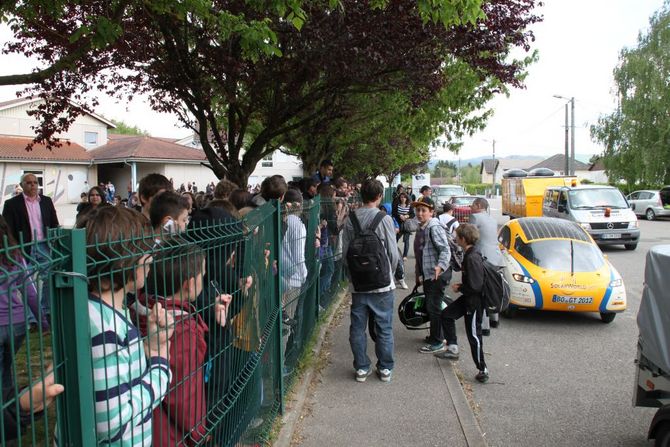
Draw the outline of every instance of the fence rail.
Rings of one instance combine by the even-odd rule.
[[[0,252],[0,329],[3,339],[0,438],[2,444],[31,445],[135,445],[152,438],[152,445],[218,445],[256,444],[266,442],[276,416],[283,411],[284,398],[321,313],[325,311],[343,285],[342,262],[339,228],[350,205],[338,200],[315,201],[283,207],[272,201],[241,219],[199,222],[180,235],[126,234],[113,236],[115,229],[96,239],[85,229],[59,229],[50,232],[45,241],[9,247],[6,238]],[[50,381],[65,386],[55,403],[42,412],[40,403],[59,390]]]

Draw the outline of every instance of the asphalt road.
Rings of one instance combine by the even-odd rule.
[[[645,438],[655,409],[633,407],[632,402],[635,383],[635,360],[638,332],[636,321],[642,290],[646,254],[651,246],[670,243],[670,221],[644,221],[640,223],[641,241],[636,251],[627,251],[622,247],[606,247],[602,250],[623,276],[627,291],[628,309],[609,324],[602,323],[598,314],[560,313],[532,311],[520,312],[513,319],[503,319],[499,329],[494,329],[491,336],[485,338],[485,350],[491,374],[490,382],[485,385],[473,384],[472,391],[480,426],[490,446],[524,445],[529,446],[648,446],[652,443]],[[476,372],[470,358],[463,356],[457,365],[466,381],[472,383]],[[508,219],[500,214],[500,201],[493,201],[492,214],[501,224]]]

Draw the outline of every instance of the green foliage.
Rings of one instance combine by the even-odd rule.
[[[431,173],[431,176],[438,178],[455,177],[458,173],[458,167],[453,162],[445,160],[441,160],[436,163]]]
[[[604,163],[609,177],[612,181],[623,180],[629,185],[642,184],[660,185],[670,183],[670,91],[667,84],[670,74],[670,13],[667,1],[660,11],[651,16],[649,33],[639,35],[637,47],[631,49],[625,48],[620,53],[618,66],[614,70],[619,108],[612,114],[600,117],[597,124],[591,127],[591,137],[605,146]]]
[[[112,134],[133,135],[139,135],[148,136],[149,134],[148,132],[136,126],[131,125],[119,120],[109,120],[117,127],[108,131]]]
[[[460,176],[461,174],[461,183],[468,184],[480,184],[481,180],[480,165],[473,166],[472,164],[468,163],[468,165],[464,167],[461,167]]]

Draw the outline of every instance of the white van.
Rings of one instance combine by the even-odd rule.
[[[583,185],[574,187],[566,186],[548,187],[545,191],[542,210],[544,216],[568,219],[579,223],[592,237],[597,244],[604,245],[623,244],[627,250],[634,250],[637,246],[640,236],[640,232],[637,217],[632,210],[621,192],[615,187],[591,185],[587,186]]]

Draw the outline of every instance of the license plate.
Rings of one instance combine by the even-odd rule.
[[[592,304],[593,300],[593,297],[573,297],[569,296],[553,295],[552,302],[556,303],[575,304]]]
[[[620,239],[622,234],[616,233],[612,234],[604,234],[600,237],[603,239]]]

